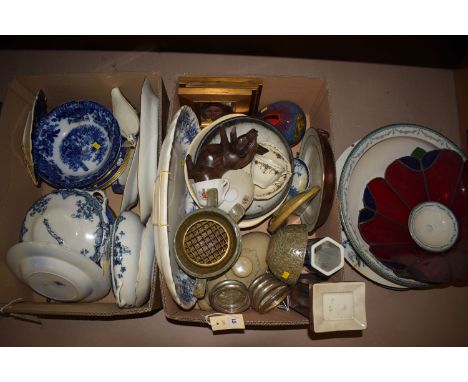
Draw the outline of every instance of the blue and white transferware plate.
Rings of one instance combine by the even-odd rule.
[[[288,195],[288,199],[307,189],[309,187],[309,183],[310,178],[309,174],[309,170],[306,164],[302,160],[298,158],[294,158],[294,166],[292,180]]]
[[[175,258],[173,242],[176,228],[189,210],[196,208],[188,193],[184,177],[184,168],[185,158],[189,145],[200,130],[196,115],[189,106],[184,106],[177,111],[172,121],[162,146],[158,171],[155,187],[153,207],[153,223],[155,231],[155,250],[157,262],[172,297],[177,304],[184,309],[189,309],[193,308],[197,300],[194,294],[195,280],[181,270]]]
[[[122,186],[118,181],[123,177],[124,173],[128,173],[128,169],[134,152],[134,149],[130,147],[126,147],[122,146],[117,160],[112,168],[102,177],[97,181],[84,189],[88,190],[105,189],[112,185],[112,190],[116,193],[122,193],[125,186],[125,182]],[[122,192],[115,192],[120,191]]]
[[[70,249],[58,244],[41,242],[23,242],[16,244],[8,250],[6,257],[6,263],[15,275],[39,294],[51,299],[64,302],[90,302],[98,300],[107,295],[110,289],[110,284],[108,279],[101,268],[93,262]]]
[[[342,226],[352,246],[368,266],[376,273],[395,284],[408,287],[428,287],[428,284],[410,279],[397,276],[392,270],[381,263],[369,250],[369,246],[361,237],[358,227],[358,215],[363,206],[362,196],[365,188],[369,181],[377,177],[383,177],[386,169],[394,160],[407,155],[418,147],[426,151],[430,151],[435,149],[446,148],[455,151],[464,158],[465,157],[461,149],[443,135],[433,130],[421,126],[408,124],[397,124],[383,127],[373,131],[358,142],[352,149],[343,166],[339,183],[338,192],[339,207]]]
[[[107,173],[114,165],[119,155],[121,144],[120,130],[117,122],[110,111],[97,103],[90,101],[73,101],[58,106],[43,118],[39,120],[33,131],[32,138],[32,153],[36,171],[39,176],[48,183],[57,188],[83,188],[95,182]]]
[[[93,194],[85,191],[72,189],[60,189],[45,195],[36,201],[28,211],[23,222],[20,237],[20,242],[47,242],[57,244],[73,250],[100,265],[107,252],[109,241],[110,225],[113,219],[111,213],[106,207],[107,199],[102,191],[95,191]]]
[[[131,211],[125,211],[117,218],[113,228],[111,247],[111,263],[112,285],[113,292],[119,307],[124,308],[135,307],[137,297],[136,292],[136,288],[142,237],[145,227],[141,224],[139,216]]]

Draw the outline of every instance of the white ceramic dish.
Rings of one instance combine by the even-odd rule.
[[[398,289],[407,289],[407,287],[394,283],[384,278],[375,272],[370,268],[367,265],[359,256],[353,248],[346,235],[342,227],[341,230],[341,242],[345,250],[344,252],[345,260],[359,273],[370,280],[380,285],[387,287]],[[357,141],[347,148],[345,150],[340,156],[336,162],[336,168],[337,186],[339,182],[343,166],[350,152],[359,141]]]
[[[361,236],[357,227],[359,211],[363,208],[362,196],[365,188],[369,181],[377,177],[383,177],[385,169],[396,159],[405,156],[412,152],[415,148],[419,147],[426,151],[442,148],[447,148],[455,151],[464,158],[466,157],[455,144],[442,135],[430,129],[417,125],[401,124],[387,126],[373,131],[359,141],[350,153],[342,169],[338,190],[339,205],[341,222],[348,238],[361,257],[373,271],[390,281],[408,287],[426,287],[428,284],[397,276],[392,270],[381,263],[369,250],[369,246]]]
[[[149,298],[151,287],[151,281],[153,273],[155,252],[154,233],[153,225],[151,220],[148,221],[144,230],[141,239],[138,272],[136,283],[136,307],[142,306]]]
[[[144,227],[141,223],[138,215],[130,211],[124,211],[116,220],[113,229],[111,249],[111,259],[112,287],[118,306],[127,308],[136,306],[136,285],[139,266],[139,260],[142,238]]]
[[[196,299],[193,295],[195,280],[183,272],[179,267],[175,258],[173,245],[176,228],[187,212],[185,207],[191,203],[181,203],[182,199],[187,201],[187,188],[185,183],[183,171],[186,153],[189,145],[199,131],[199,125],[195,114],[189,107],[184,106],[177,111],[173,118],[162,146],[155,187],[153,209],[153,223],[155,231],[155,249],[158,266],[162,273],[166,284],[175,302],[184,309],[190,309],[196,304]]]
[[[107,198],[103,191],[86,192],[88,191],[63,189],[53,191],[38,199],[28,211],[22,225],[20,239],[24,242],[47,242],[57,244],[68,248],[91,260],[99,265],[103,256],[106,252],[109,238],[109,218],[106,212]]]
[[[109,280],[102,268],[87,258],[63,246],[56,244],[36,242],[24,242],[14,245],[7,253],[6,262],[15,275],[38,293],[53,300],[67,302],[90,302],[98,300],[107,295],[110,289]]]
[[[145,79],[142,90],[141,99],[141,114],[140,137],[140,142],[138,166],[138,188],[140,204],[140,218],[142,223],[145,224],[150,216],[152,207],[153,188],[157,173],[158,149],[158,142],[159,100],[152,90],[149,80]]]
[[[134,206],[135,206],[138,200],[138,175],[139,157],[140,143],[140,139],[138,139],[136,145],[135,151],[130,165],[126,181],[125,182],[125,188],[124,188],[121,206],[120,212],[130,210]]]
[[[118,87],[111,89],[112,107],[114,116],[119,124],[121,135],[129,142],[135,147],[136,142],[136,138],[138,134],[139,130],[140,123],[137,112],[133,107],[123,95]]]
[[[365,296],[365,283],[361,282],[340,282],[338,283],[317,283],[313,285],[313,318],[314,330],[316,333],[325,332],[355,330],[364,330],[367,326]]]
[[[254,200],[247,211],[245,217],[238,223],[241,229],[249,228],[258,225],[269,217],[279,208],[288,195],[280,193],[268,200]],[[246,117],[242,114],[229,114],[218,119],[210,125],[206,127],[198,134],[190,145],[187,153],[195,157],[195,153],[201,142],[205,137],[209,133],[219,124],[227,120],[237,117]],[[289,150],[289,146],[286,148],[280,137],[272,131],[265,128],[258,131],[257,143],[268,142],[274,144],[275,146]],[[252,128],[258,128],[258,124],[244,123],[237,126],[237,136],[247,133]],[[184,166],[184,174],[187,185],[190,183],[186,166]],[[220,139],[218,134],[208,143],[219,143]],[[197,202],[193,190],[189,186],[188,189],[193,199]],[[228,136],[231,128],[229,127],[225,129]],[[275,205],[269,212],[262,213],[268,210]],[[246,167],[243,169],[249,171]]]

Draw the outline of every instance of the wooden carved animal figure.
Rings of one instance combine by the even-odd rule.
[[[186,161],[188,173],[188,177],[196,182],[221,178],[226,171],[239,169],[244,167],[251,162],[256,153],[263,154],[268,151],[257,144],[257,138],[258,132],[254,129],[238,137],[235,126],[231,129],[229,141],[224,127],[220,127],[220,144],[209,144],[202,147],[197,157],[196,163],[194,164],[191,156],[187,154]]]

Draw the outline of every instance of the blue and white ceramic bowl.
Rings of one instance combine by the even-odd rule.
[[[142,237],[145,227],[140,221],[139,216],[130,211],[125,211],[117,218],[113,228],[111,247],[111,261],[112,287],[115,298],[119,307],[124,308],[136,307],[137,302],[136,286],[139,267],[140,251],[141,247]]]
[[[111,112],[99,104],[91,101],[72,101],[59,106],[37,122],[32,135],[32,153],[36,172],[46,182],[57,188],[83,188],[97,181],[113,167],[120,153],[121,141],[119,125]]]
[[[20,242],[47,242],[57,244],[73,250],[88,258],[97,264],[101,266],[101,262],[107,254],[110,236],[110,227],[113,222],[112,214],[106,205],[107,199],[103,191],[96,191],[92,193],[80,190],[70,189],[60,189],[45,195],[35,202],[28,211],[22,225],[20,237]]]
[[[309,170],[306,164],[302,160],[298,158],[294,158],[294,167],[292,179],[292,183],[289,190],[288,195],[288,199],[307,189],[309,186],[310,175],[309,174]]]

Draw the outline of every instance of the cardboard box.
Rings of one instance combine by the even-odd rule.
[[[330,139],[333,139],[333,133],[330,121],[330,113],[327,86],[324,80],[314,78],[296,77],[255,77],[263,79],[263,87],[260,102],[260,108],[272,102],[286,100],[296,102],[306,113],[308,127],[320,128],[330,133]],[[309,320],[299,313],[292,310],[287,311],[276,309],[262,315],[251,308],[243,314],[246,326],[309,326]],[[200,325],[207,325],[205,317],[215,312],[195,309],[188,311],[183,310],[174,302],[162,277],[160,278],[163,307],[167,318],[176,323],[190,323]],[[336,197],[329,217],[325,224],[315,232],[314,237],[329,236],[340,243],[339,218]],[[171,102],[170,116],[174,115],[181,105],[176,95]],[[260,225],[250,230],[242,230],[242,234],[253,230],[266,232],[268,219]],[[342,281],[343,275],[343,269],[332,276],[331,281]],[[292,149],[294,154],[299,153],[300,143]],[[300,223],[299,218],[290,218],[289,223]]]
[[[39,188],[34,186],[25,169],[21,147],[21,139],[27,116],[32,106],[36,94],[39,89],[45,90],[49,110],[62,103],[72,100],[93,100],[112,110],[111,96],[110,92],[113,87],[119,87],[127,99],[139,109],[140,103],[141,89],[145,76],[149,79],[153,89],[160,99],[160,116],[159,127],[166,124],[168,112],[168,100],[161,77],[158,73],[103,73],[101,74],[72,74],[16,77],[10,83],[0,117],[0,130],[4,144],[0,154],[0,166],[2,177],[0,192],[0,270],[0,305],[5,313],[58,316],[81,316],[102,317],[127,316],[151,312],[161,307],[158,274],[154,272],[149,301],[140,308],[119,309],[111,292],[102,300],[91,303],[64,303],[52,302],[37,294],[16,278],[6,265],[5,258],[8,249],[18,241],[21,224],[25,214],[32,204],[42,195],[53,189],[44,184]],[[109,187],[106,191],[109,201],[109,206],[115,212],[120,211],[121,196],[113,194]],[[162,140],[162,133],[160,128],[159,138],[158,153]]]

